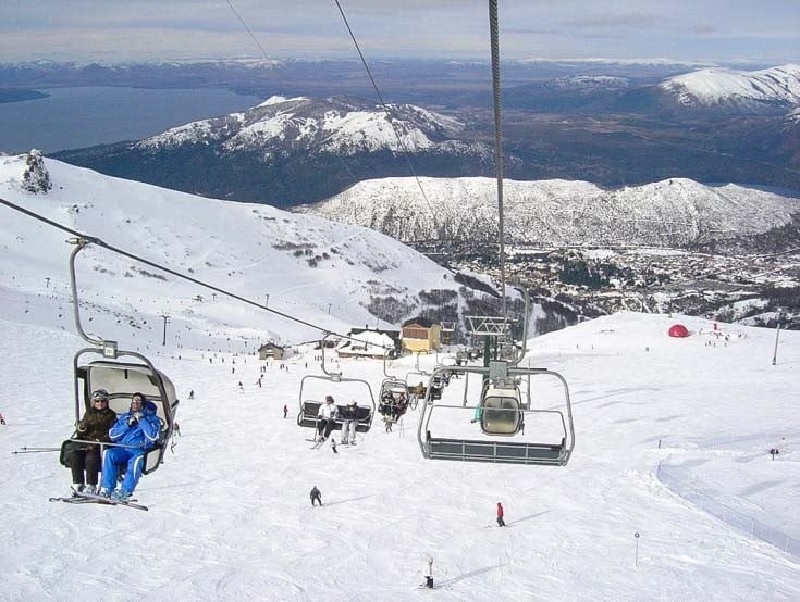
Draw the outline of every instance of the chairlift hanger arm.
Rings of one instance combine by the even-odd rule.
[[[107,342],[99,338],[89,336],[84,330],[81,323],[77,290],[76,273],[75,265],[77,254],[87,246],[88,242],[85,238],[78,237],[68,240],[76,246],[70,255],[70,278],[73,306],[73,313],[76,330],[79,336],[89,343],[108,350],[109,357],[115,357],[117,344],[111,340]]]

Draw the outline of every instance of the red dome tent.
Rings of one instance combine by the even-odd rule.
[[[673,324],[668,330],[668,336],[678,338],[684,338],[690,336],[688,329],[682,324]]]

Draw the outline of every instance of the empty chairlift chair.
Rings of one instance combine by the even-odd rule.
[[[567,464],[576,443],[567,382],[561,375],[542,368],[527,368],[512,366],[502,361],[492,361],[489,367],[466,367],[467,383],[470,375],[479,375],[488,381],[482,389],[477,402],[469,403],[468,383],[464,388],[464,398],[461,404],[437,401],[428,396],[421,412],[418,430],[418,442],[425,459],[481,462],[563,466]],[[531,379],[557,378],[552,390],[559,391],[560,404],[555,404],[556,409],[535,409],[531,407],[530,392]],[[548,424],[547,434],[543,434],[531,426],[542,423]],[[459,436],[450,436],[454,429]]]

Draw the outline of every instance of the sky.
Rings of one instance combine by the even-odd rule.
[[[113,62],[258,57],[276,59],[357,59],[357,54],[335,0],[296,0],[289,2],[254,0],[101,0],[38,0],[7,0],[0,4],[0,56],[5,63],[36,60]],[[552,59],[664,60],[693,63],[774,65],[800,61],[800,4],[794,0],[704,0],[678,0],[668,3],[652,0],[573,0],[565,3],[548,0],[501,0],[498,5],[502,59]],[[366,58],[489,60],[488,2],[484,0],[340,0],[341,7]]]
[[[800,334],[716,323],[700,317],[620,313],[532,339],[523,364],[555,370],[568,380],[575,425],[575,450],[567,467],[535,467],[438,462],[423,459],[415,436],[422,405],[387,434],[378,419],[353,447],[310,449],[310,431],[295,425],[302,377],[321,374],[316,351],[300,344],[284,370],[255,360],[254,344],[275,329],[234,299],[187,303],[199,292],[195,284],[153,277],[151,269],[91,246],[79,256],[78,286],[84,328],[143,352],[175,383],[182,436],[157,472],[142,478],[135,495],[150,511],[47,501],[67,492],[71,479],[54,452],[17,453],[25,448],[55,448],[72,432],[72,356],[86,344],[73,333],[66,261],[72,248],[63,232],[0,206],[0,343],[4,425],[0,427],[1,582],[5,601],[97,598],[116,600],[417,600],[426,560],[431,557],[440,600],[619,600],[800,600],[800,517],[796,511],[800,435],[798,399]],[[386,237],[271,210],[259,215],[253,206],[195,198],[192,213],[179,207],[189,197],[47,160],[55,188],[47,195],[25,193],[19,186],[24,158],[3,156],[0,166],[0,197],[171,265],[195,265],[197,276],[250,295],[256,290],[279,291],[268,305],[332,329],[362,321],[359,304],[342,302],[328,282],[329,271],[274,257],[263,264],[265,249],[240,243],[253,236],[253,222],[299,234],[351,246],[339,275],[362,271],[376,257],[389,257],[399,251]],[[337,361],[344,376],[363,379],[375,393],[386,372],[404,378],[421,367],[430,371],[438,357],[424,354],[388,364],[360,359]],[[370,401],[366,385],[317,380],[307,394]],[[431,431],[475,437],[471,414],[433,412]],[[544,394],[534,379],[532,408],[565,412],[565,399]],[[407,269],[425,284],[442,278],[421,259]],[[370,274],[375,281],[401,283],[403,267]],[[461,400],[464,377],[445,388],[443,401]],[[692,336],[676,340],[665,333],[676,321],[686,325]],[[307,492],[316,484],[325,506],[311,509]],[[494,525],[496,502],[504,503],[506,529]],[[160,313],[166,307],[172,316],[163,346]],[[282,330],[295,340],[305,332],[286,319]],[[215,232],[198,237],[198,226],[213,222]],[[358,256],[362,243],[371,255]]]

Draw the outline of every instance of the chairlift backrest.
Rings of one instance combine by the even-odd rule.
[[[481,426],[483,431],[494,435],[514,435],[519,431],[521,417],[519,400],[518,396],[506,395],[492,395],[483,399],[483,408],[481,420]],[[507,390],[501,390],[505,393],[510,392]]]
[[[75,423],[80,420],[82,414],[91,406],[92,392],[98,389],[106,389],[109,394],[109,408],[119,415],[129,410],[132,396],[137,392],[141,393],[156,406],[157,415],[161,421],[162,429],[158,444],[146,452],[143,474],[154,472],[163,461],[165,450],[172,434],[175,412],[178,402],[173,384],[169,378],[153,366],[143,355],[133,352],[118,352],[118,355],[134,357],[138,361],[108,360],[94,361],[86,363],[81,360],[84,355],[103,353],[102,349],[88,348],[77,352],[74,358]]]
[[[118,414],[128,411],[134,393],[139,392],[145,395],[147,399],[155,403],[158,417],[167,425],[171,425],[173,420],[173,408],[176,401],[174,385],[166,375],[143,364],[128,362],[96,361],[76,367],[76,379],[83,382],[82,392],[84,411],[91,406],[91,393],[98,389],[106,389],[109,393],[109,408]],[[76,422],[81,417],[76,416]],[[76,406],[76,413],[80,409]]]

